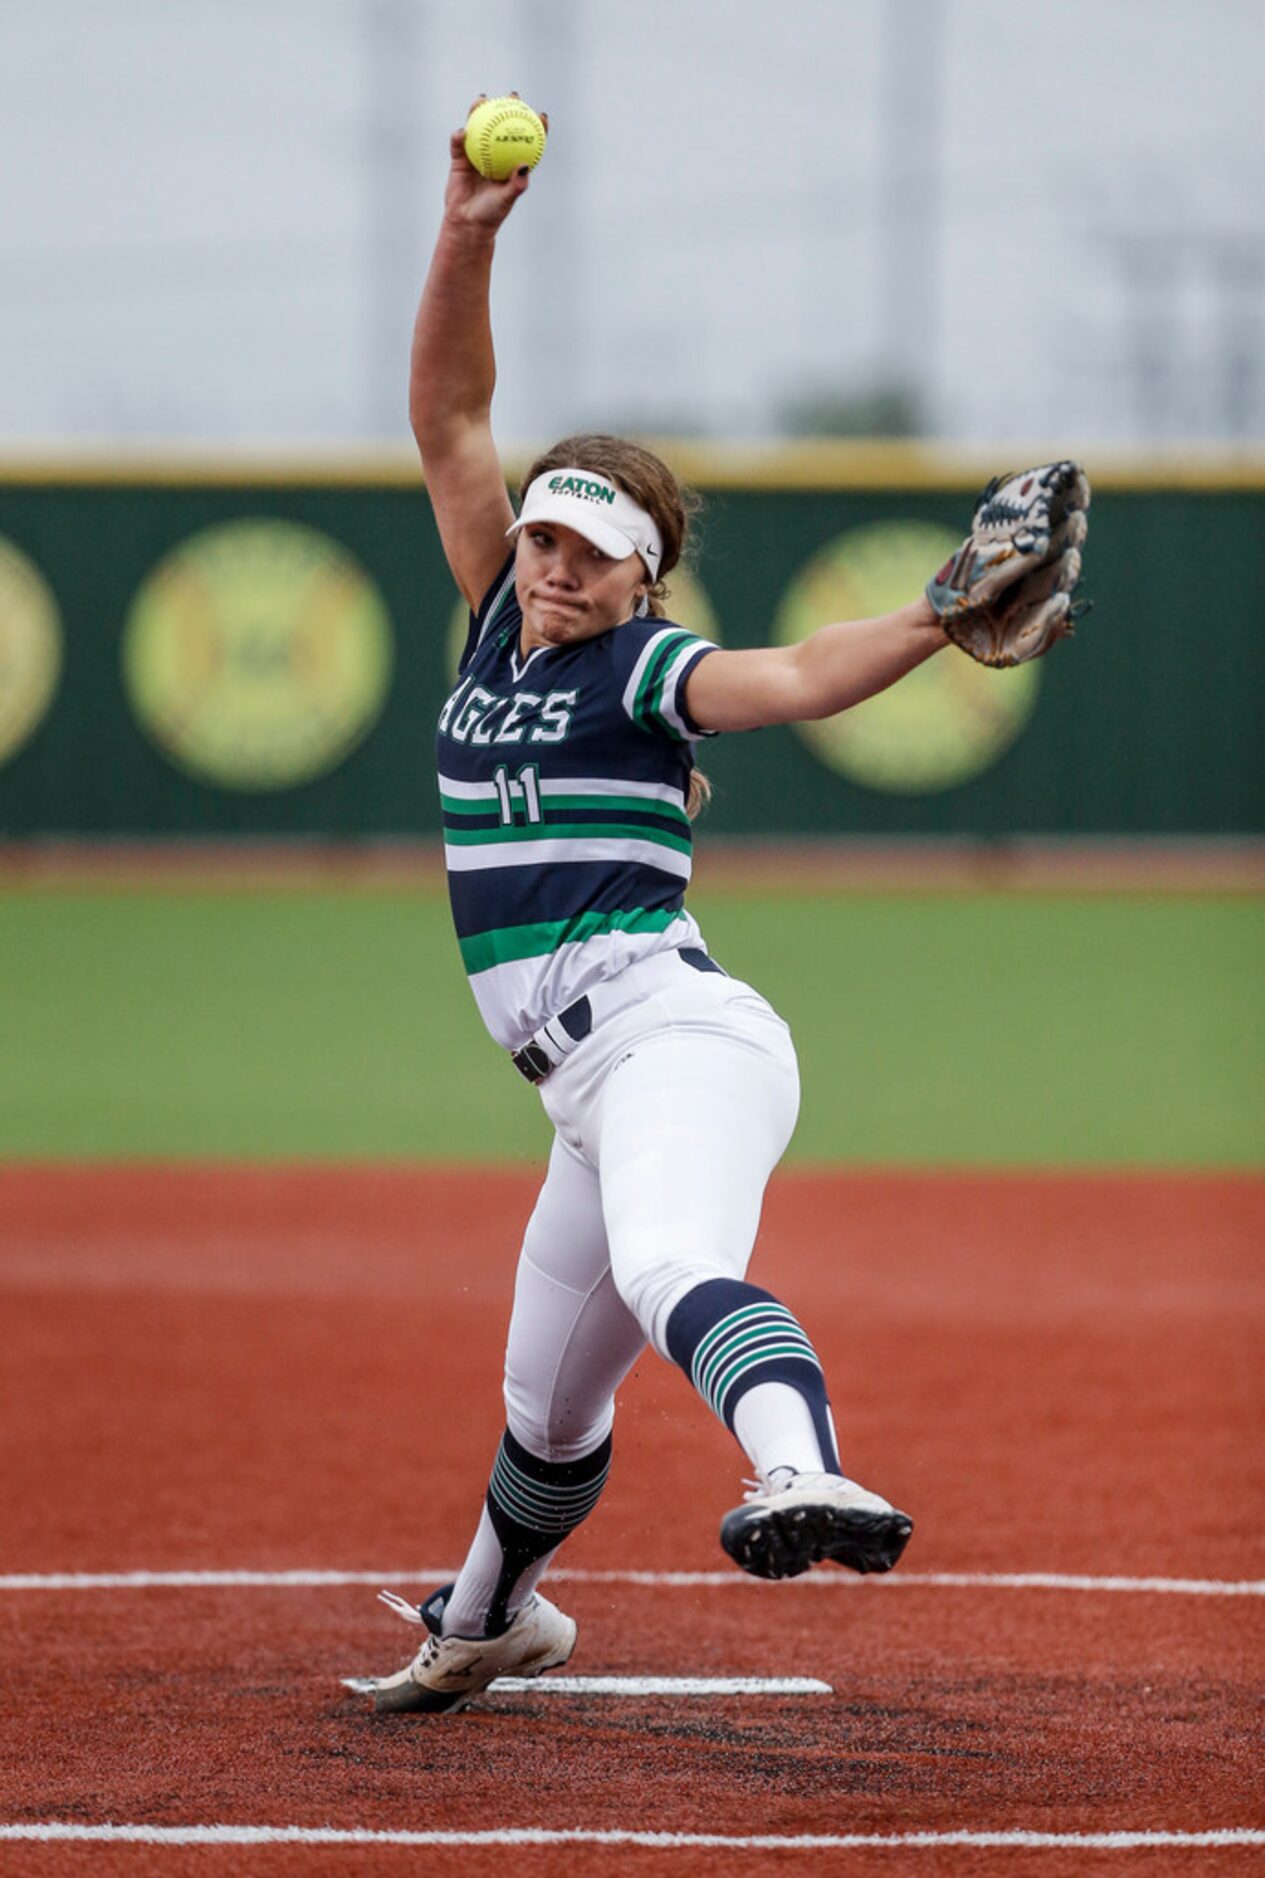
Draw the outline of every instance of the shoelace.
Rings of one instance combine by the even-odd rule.
[[[769,1477],[759,1473],[755,1479],[744,1479],[743,1486],[747,1490],[744,1494],[744,1500],[749,1502],[782,1490],[796,1477],[795,1470],[788,1468],[776,1468]],[[786,1476],[779,1481],[776,1477],[780,1475]]]
[[[841,1487],[854,1489],[858,1492],[866,1492],[858,1483],[843,1475],[815,1474],[789,1468],[777,1467],[770,1476],[758,1475],[756,1480],[744,1480],[743,1485],[749,1490],[744,1493],[744,1500],[748,1502],[783,1492],[799,1480],[828,1482],[835,1488]]]
[[[425,1622],[418,1607],[388,1589],[381,1589],[378,1594],[378,1598],[404,1620],[415,1625],[426,1627]]]

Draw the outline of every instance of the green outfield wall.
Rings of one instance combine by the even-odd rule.
[[[432,775],[432,730],[451,672],[455,599],[417,472],[404,459],[372,464],[0,464],[0,837],[287,836],[348,840],[427,836],[439,827]],[[1095,604],[1074,640],[1020,673],[988,673],[949,651],[884,696],[825,725],[721,738],[703,748],[716,793],[708,824],[716,833],[819,836],[1246,835],[1265,826],[1265,464],[1101,468],[1088,458],[1095,491],[1085,585]],[[910,598],[964,530],[982,465],[901,448],[713,456],[667,448],[707,498],[695,562],[674,593],[673,615],[733,646],[793,640],[830,619],[879,612]]]

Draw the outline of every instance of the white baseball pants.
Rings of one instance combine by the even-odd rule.
[[[798,1069],[788,1029],[764,999],[748,985],[717,972],[698,971],[672,952],[639,962],[592,995],[594,1030],[539,1086],[556,1133],[548,1173],[524,1237],[506,1358],[505,1393],[508,1426],[519,1442],[542,1459],[565,1461],[590,1453],[612,1428],[615,1389],[648,1341],[662,1356],[668,1318],[683,1294],[707,1279],[744,1277],[756,1236],[766,1182],[790,1139],[800,1103]]]

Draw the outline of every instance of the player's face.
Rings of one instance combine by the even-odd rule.
[[[521,642],[524,653],[545,646],[557,646],[588,639],[630,618],[650,583],[645,565],[637,553],[615,561],[574,530],[562,524],[542,523],[520,530],[516,554],[516,588],[523,615]]]

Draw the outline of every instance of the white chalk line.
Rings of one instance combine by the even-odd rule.
[[[504,1828],[469,1832],[212,1825],[161,1826],[48,1822],[0,1824],[0,1841],[89,1842],[124,1842],[168,1846],[254,1846],[292,1844],[316,1846],[515,1847],[586,1845],[662,1849],[716,1848],[729,1850],[810,1851],[864,1847],[922,1849],[953,1847],[1133,1850],[1151,1848],[1193,1849],[1265,1845],[1265,1829],[1235,1828],[1185,1832],[1158,1830],[1060,1833],[1018,1830],[873,1833],[735,1835],[612,1830]]]
[[[561,1677],[550,1675],[541,1678],[501,1677],[488,1686],[487,1694],[529,1691],[533,1694],[607,1696],[623,1698],[644,1696],[705,1697],[741,1695],[829,1695],[835,1693],[831,1684],[813,1678],[775,1677],[741,1677],[719,1678],[658,1676],[583,1676]],[[342,1678],[343,1685],[359,1694],[372,1694],[381,1679],[367,1676]]]
[[[315,1569],[275,1571],[229,1570],[27,1573],[0,1575],[0,1592],[229,1588],[297,1589],[365,1585],[442,1583],[456,1577],[456,1567],[343,1571]],[[900,1589],[991,1589],[1241,1598],[1265,1596],[1265,1580],[1210,1580],[1158,1577],[1097,1576],[1044,1573],[902,1573],[866,1578],[844,1573],[810,1573],[781,1583],[791,1589],[819,1591],[867,1588]],[[758,1585],[767,1592],[767,1583],[735,1570],[666,1572],[559,1568],[547,1574],[551,1583],[628,1585],[662,1589],[685,1588],[749,1589]]]

